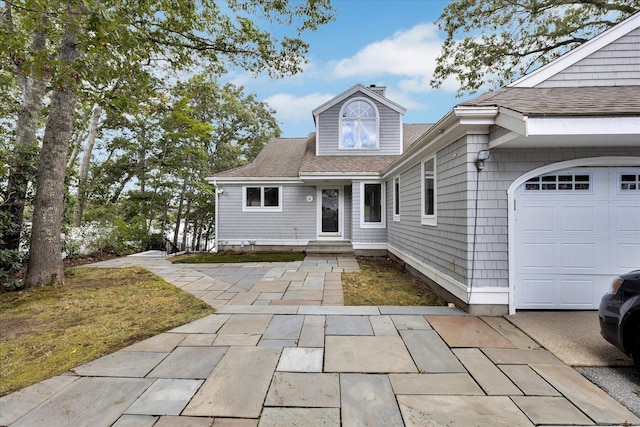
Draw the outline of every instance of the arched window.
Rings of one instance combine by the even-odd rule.
[[[378,115],[375,106],[367,101],[363,100],[355,100],[344,106],[341,115],[341,130],[340,149],[374,149],[378,148]]]

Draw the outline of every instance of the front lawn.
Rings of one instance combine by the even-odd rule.
[[[0,396],[63,373],[75,367],[144,339],[213,313],[214,309],[200,300],[168,283],[142,268],[111,269],[89,268],[74,268],[67,270],[64,286],[40,288],[0,294]]]
[[[360,272],[342,274],[344,305],[349,306],[374,305],[409,306],[441,306],[447,304],[440,297],[433,293],[426,283],[403,269],[402,265],[388,258],[359,257]]]
[[[256,262],[287,262],[304,260],[305,254],[302,252],[252,252],[248,253],[240,252],[220,252],[218,253],[206,253],[188,254],[177,256],[171,259],[172,263],[233,263]]]

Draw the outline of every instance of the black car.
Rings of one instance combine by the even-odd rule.
[[[608,341],[633,358],[635,366],[640,370],[640,269],[620,276],[613,282],[611,291],[603,296],[599,309],[599,316],[601,335]]]

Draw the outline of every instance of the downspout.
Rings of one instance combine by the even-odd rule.
[[[214,245],[213,252],[216,253],[218,252],[218,233],[219,215],[218,217],[219,209],[218,205],[219,199],[219,193],[217,183],[214,179],[213,184],[215,191],[215,202],[214,213],[215,217],[214,222]]]

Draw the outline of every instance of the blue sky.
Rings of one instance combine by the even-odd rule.
[[[433,23],[446,5],[447,1],[409,0],[333,0],[337,13],[337,19],[314,33],[307,33],[304,38],[311,46],[303,73],[283,79],[271,79],[264,74],[256,77],[242,73],[238,73],[229,77],[233,83],[244,86],[247,93],[255,93],[260,100],[268,103],[276,112],[284,137],[302,137],[315,130],[311,110],[357,83],[367,85],[374,84],[387,87],[387,97],[408,109],[404,119],[405,123],[434,123],[464,98],[456,98],[457,85],[455,81],[445,82],[442,89],[432,90],[429,85],[435,65],[435,61],[445,36]]]

